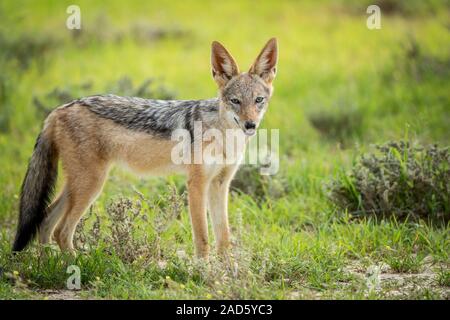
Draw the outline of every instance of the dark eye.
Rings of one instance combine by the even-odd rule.
[[[240,104],[240,101],[238,99],[234,98],[230,99],[231,103],[238,105]]]
[[[264,97],[257,97],[255,100],[256,103],[260,103],[264,101]]]

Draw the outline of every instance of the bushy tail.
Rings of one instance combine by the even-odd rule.
[[[51,199],[56,181],[57,175],[57,152],[51,140],[45,132],[41,132],[37,139],[31,159],[21,188],[20,207],[20,211],[17,231],[12,251],[19,251],[23,250],[36,234],[46,214],[46,209]]]

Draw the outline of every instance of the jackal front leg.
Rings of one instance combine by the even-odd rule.
[[[189,209],[193,233],[194,243],[197,257],[203,258],[207,258],[209,253],[208,236],[207,213],[206,204],[207,206],[207,192],[208,182],[199,170],[194,169],[190,174],[188,180],[188,187]]]
[[[219,254],[225,254],[230,245],[230,235],[228,219],[228,196],[231,177],[220,175],[211,181],[208,192],[208,202],[210,215],[215,237],[216,249]]]

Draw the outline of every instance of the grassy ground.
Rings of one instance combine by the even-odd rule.
[[[449,227],[421,221],[410,222],[370,218],[355,219],[349,214],[335,208],[327,196],[326,186],[344,170],[349,169],[358,154],[372,150],[370,145],[406,138],[423,144],[438,143],[445,148],[450,142],[449,52],[448,7],[434,1],[412,1],[382,8],[382,29],[367,30],[365,7],[356,1],[257,2],[247,1],[155,1],[109,2],[80,1],[83,31],[76,33],[65,29],[66,9],[72,1],[1,1],[0,9],[0,298],[116,298],[123,299],[234,298],[291,299],[313,298],[378,299],[388,298],[445,299],[450,298]],[[197,99],[215,96],[216,88],[210,76],[209,47],[212,40],[219,40],[228,47],[244,70],[249,66],[264,43],[272,36],[278,36],[280,50],[279,65],[274,95],[263,127],[280,129],[280,173],[267,181],[254,175],[249,179],[240,173],[241,186],[231,194],[230,219],[235,243],[233,261],[221,261],[213,256],[209,267],[194,261],[189,220],[185,204],[183,177],[173,176],[169,180],[150,178],[140,179],[120,169],[114,169],[103,193],[91,209],[76,237],[80,252],[76,257],[62,254],[56,248],[35,246],[13,258],[9,254],[17,216],[20,185],[37,135],[48,110],[73,97],[106,92],[187,99]],[[81,271],[81,291],[66,290],[68,265],[77,265]],[[114,220],[122,222],[120,230],[113,227]],[[144,83],[149,78],[154,80],[148,87]]]

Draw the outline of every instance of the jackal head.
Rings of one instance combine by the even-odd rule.
[[[219,87],[220,111],[223,116],[225,121],[233,128],[241,128],[245,134],[250,136],[254,135],[266,110],[273,91],[272,83],[275,78],[278,52],[276,39],[272,38],[267,43],[262,50],[251,67],[248,72],[240,72],[238,67],[234,59],[228,51],[220,43],[215,41],[212,44],[211,59],[213,77]]]

